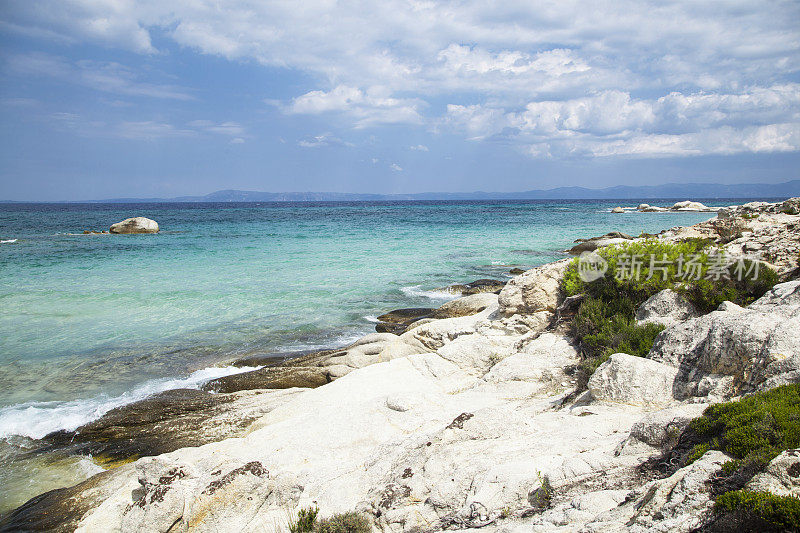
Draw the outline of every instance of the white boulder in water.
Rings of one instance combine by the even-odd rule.
[[[159,233],[159,226],[157,222],[151,219],[143,217],[133,217],[114,224],[110,228],[110,233],[119,234],[152,233]]]
[[[711,211],[712,209],[699,202],[690,201],[686,201],[676,202],[670,209],[674,211]]]

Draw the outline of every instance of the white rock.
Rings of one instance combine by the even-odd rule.
[[[610,402],[649,407],[663,407],[674,403],[673,394],[673,384],[678,372],[676,368],[644,358],[618,353],[613,355],[594,372],[588,383],[588,389],[597,401]]]
[[[699,202],[695,202],[686,200],[688,201],[677,202],[669,209],[676,211],[708,211],[711,209]]]
[[[133,217],[114,224],[110,228],[110,233],[121,234],[148,233],[159,233],[159,226],[155,220],[143,217]]]
[[[730,459],[721,452],[712,450],[690,465],[679,470],[668,478],[655,481],[637,491],[638,496],[625,504],[600,515],[581,530],[588,532],[632,532],[636,533],[655,532],[690,532],[704,524],[711,515],[713,504],[709,481],[721,468]]]
[[[698,313],[695,307],[683,297],[671,289],[665,289],[652,296],[639,307],[636,312],[636,319],[638,324],[652,323],[670,326],[688,319],[696,317]]]
[[[777,285],[760,299],[746,308],[727,303],[719,310],[668,328],[658,336],[648,358],[681,369],[677,379],[675,391],[678,398],[714,396],[717,401],[748,392],[767,389],[782,384],[800,381],[800,338],[796,333],[800,328],[800,280]]]
[[[800,449],[791,449],[783,452],[769,463],[764,472],[757,474],[747,484],[746,488],[753,491],[767,491],[780,496],[789,496],[800,497]]]
[[[624,213],[625,211],[626,210],[622,207],[619,206],[615,207],[610,211],[613,213]]]
[[[565,259],[529,270],[509,281],[500,293],[498,298],[500,312],[507,316],[518,314],[531,314],[542,311],[555,312],[560,295],[560,284],[564,274],[571,260]]]

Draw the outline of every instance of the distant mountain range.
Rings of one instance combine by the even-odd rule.
[[[221,190],[202,196],[187,196],[171,198],[117,198],[91,201],[91,203],[204,202],[309,202],[332,201],[391,201],[414,200],[508,200],[611,199],[656,199],[661,198],[680,199],[749,198],[776,198],[800,196],[800,179],[776,184],[736,184],[732,185],[705,183],[699,184],[681,184],[675,183],[650,186],[618,186],[596,189],[580,187],[561,187],[552,189],[507,193],[478,191],[467,193],[452,193],[438,192],[407,194],[374,194],[319,192],[294,192],[280,193],[234,190]]]

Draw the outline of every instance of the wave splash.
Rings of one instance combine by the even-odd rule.
[[[217,378],[254,370],[261,367],[210,367],[196,371],[184,378],[166,378],[150,380],[118,396],[112,397],[101,395],[94,398],[59,402],[29,402],[10,406],[0,409],[0,439],[16,435],[39,439],[54,431],[63,430],[70,431],[99,418],[112,409],[138,401],[167,390],[183,388],[198,389],[206,382]]]
[[[434,300],[454,300],[460,296],[447,291],[439,290],[422,290],[420,285],[413,286],[403,287],[400,289],[405,295],[415,297],[422,297]]]

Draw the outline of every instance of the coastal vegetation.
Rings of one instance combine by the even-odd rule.
[[[665,289],[674,290],[694,305],[701,314],[715,310],[724,300],[746,306],[761,296],[779,281],[778,275],[766,266],[744,259],[728,263],[708,239],[690,239],[673,243],[652,239],[645,240],[604,247],[595,252],[608,265],[604,275],[594,281],[585,281],[580,274],[580,258],[576,258],[568,267],[560,287],[567,297],[582,295],[583,299],[570,326],[571,334],[579,343],[583,359],[579,371],[579,383],[584,385],[593,371],[613,353],[622,352],[638,356],[646,356],[663,326],[651,323],[638,324],[635,317],[636,310],[651,297]]]
[[[368,533],[372,530],[369,522],[364,515],[353,511],[344,513],[335,514],[328,518],[318,519],[319,508],[315,507],[299,509],[297,518],[289,523],[289,529],[290,533]]]

